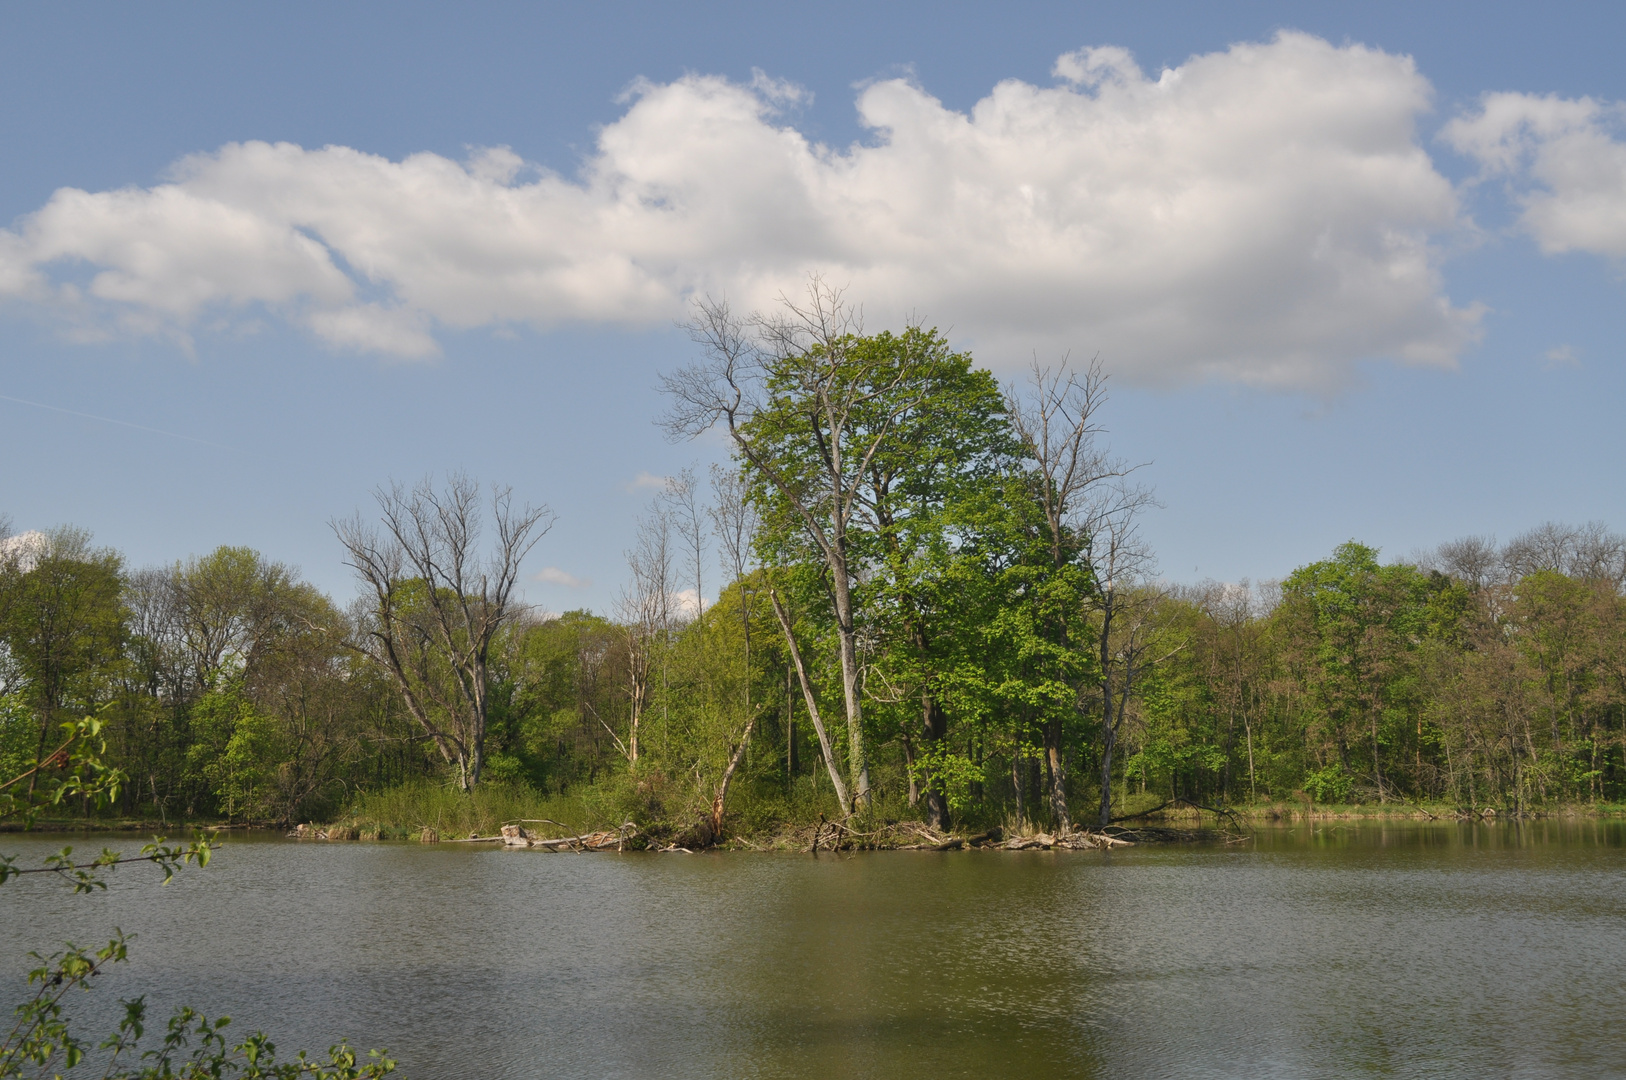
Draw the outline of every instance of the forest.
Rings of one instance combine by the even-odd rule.
[[[289,824],[330,820],[403,791],[454,800],[497,790],[532,800],[573,800],[585,818],[705,826],[708,836],[763,834],[818,818],[872,813],[946,829],[1018,821],[1066,831],[1169,805],[1228,809],[1365,804],[1527,812],[1626,801],[1626,540],[1601,525],[1541,525],[1505,543],[1472,536],[1394,562],[1354,539],[1274,582],[1177,584],[1162,578],[1138,527],[1155,502],[1136,465],[1113,456],[1106,439],[1107,378],[1099,365],[1040,367],[1006,386],[928,327],[867,334],[841,296],[815,283],[805,302],[744,317],[708,301],[689,325],[697,360],[663,379],[674,442],[720,428],[733,450],[732,466],[671,476],[629,540],[627,580],[612,611],[544,613],[520,601],[521,566],[553,515],[463,475],[379,488],[372,511],[332,525],[359,588],[353,601],[329,597],[259,551],[237,546],[140,569],[73,526],[4,536],[0,554],[0,778],[46,776],[64,723],[97,717],[108,763],[123,775],[112,814],[145,821]]]

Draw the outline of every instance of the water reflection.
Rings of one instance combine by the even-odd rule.
[[[114,998],[144,992],[161,1012],[182,1001],[206,1003],[290,1045],[326,1045],[342,1034],[391,1047],[411,1077],[1043,1077],[1615,1075],[1626,1061],[1626,1039],[1603,1019],[1625,1004],[1626,828],[1619,822],[1539,821],[1488,825],[1320,823],[1263,831],[1244,848],[1131,849],[1112,853],[885,853],[852,857],[563,855],[394,844],[304,845],[267,839],[233,840],[210,868],[163,888],[124,870],[108,895],[84,898],[35,880],[0,889],[0,976],[15,1000],[26,951],[65,938],[89,942],[115,924],[139,934],[132,963],[75,1010],[106,1019]],[[5,850],[41,853],[52,842],[7,836]]]

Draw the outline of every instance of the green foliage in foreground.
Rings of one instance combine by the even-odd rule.
[[[123,1000],[124,1015],[113,1033],[94,1045],[75,1033],[64,1013],[63,999],[73,992],[91,990],[91,980],[109,966],[127,960],[127,938],[120,933],[101,948],[89,951],[72,945],[53,955],[30,954],[42,965],[29,973],[29,984],[37,988],[33,996],[15,1009],[15,1026],[0,1044],[0,1080],[21,1080],[26,1077],[64,1077],[83,1065],[105,1080],[218,1080],[225,1077],[246,1080],[375,1080],[394,1071],[395,1063],[376,1049],[363,1060],[345,1043],[331,1047],[324,1058],[312,1058],[302,1051],[292,1060],[277,1062],[275,1046],[262,1031],[234,1043],[224,1033],[230,1017],[211,1019],[186,1006],[173,1013],[156,1045],[143,1042],[147,1025],[145,1000],[141,997]]]

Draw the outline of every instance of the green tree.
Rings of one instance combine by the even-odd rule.
[[[1372,785],[1381,802],[1391,797],[1394,786],[1384,772],[1384,744],[1413,702],[1409,701],[1416,649],[1429,630],[1430,579],[1415,567],[1400,564],[1381,566],[1377,550],[1352,541],[1339,546],[1331,558],[1299,568],[1284,581],[1281,615],[1298,657],[1299,669],[1319,710],[1324,736],[1336,750],[1336,764],[1349,776],[1357,775],[1351,745],[1362,738],[1369,744]]]
[[[5,645],[10,692],[20,695],[36,721],[35,760],[41,760],[52,732],[69,716],[93,713],[109,698],[114,676],[123,663],[127,613],[122,600],[122,560],[115,551],[91,548],[88,532],[64,527],[49,534],[24,557],[13,557],[0,564],[0,639]]]
[[[848,770],[854,809],[870,805],[870,785],[859,649],[859,591],[868,508],[874,506],[872,468],[932,394],[925,368],[938,356],[935,334],[914,327],[904,335],[865,335],[856,313],[843,302],[840,292],[813,280],[804,306],[785,301],[781,316],[742,322],[721,302],[702,302],[688,330],[707,355],[705,361],[662,379],[672,405],[666,424],[673,437],[694,437],[722,423],[752,484],[752,497],[762,517],[764,549],[781,559],[814,559],[821,565],[836,639],[846,724]]]
[[[1009,491],[1005,480],[1021,450],[1005,420],[1003,398],[991,373],[973,368],[970,354],[954,352],[937,332],[913,327],[900,336],[875,335],[872,348],[894,352],[897,366],[911,369],[909,392],[915,404],[889,418],[891,435],[870,459],[866,481],[859,489],[862,526],[853,545],[869,570],[859,596],[876,631],[871,664],[878,677],[869,681],[872,699],[884,695],[909,758],[917,758],[911,771],[911,794],[920,781],[929,825],[941,828],[948,824],[946,789],[938,774],[959,764],[949,760],[951,669],[965,666],[972,643],[964,633],[966,616],[986,589],[967,588],[969,575],[981,569],[989,546],[988,509]]]

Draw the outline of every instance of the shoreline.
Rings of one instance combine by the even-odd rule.
[[[1172,807],[1119,820],[1102,830],[1085,822],[1075,826],[1073,835],[1096,836],[1126,833],[1157,838],[1151,842],[1206,842],[1238,835],[1238,829],[1286,827],[1317,822],[1444,824],[1489,824],[1543,820],[1605,820],[1626,818],[1626,806],[1611,804],[1573,804],[1514,811],[1487,807],[1477,811],[1454,806],[1405,804],[1312,805],[1277,803],[1216,811]],[[1033,822],[932,831],[922,822],[904,820],[873,823],[864,828],[823,820],[816,822],[784,823],[777,829],[728,835],[710,846],[718,850],[792,851],[813,849],[815,834],[822,834],[820,848],[850,850],[946,850],[956,847],[988,847],[993,836],[1001,847],[1026,837],[1052,841],[1033,845],[1050,847],[1058,839]],[[429,843],[502,843],[501,835],[479,833],[456,836],[425,826],[345,817],[327,824],[308,823],[290,828],[268,823],[204,821],[164,822],[140,819],[38,819],[28,828],[17,822],[0,823],[0,834],[63,836],[114,833],[176,837],[196,832],[261,834],[274,833],[322,842],[407,841]],[[692,851],[678,842],[684,831],[667,822],[655,822],[639,831],[638,849]]]

